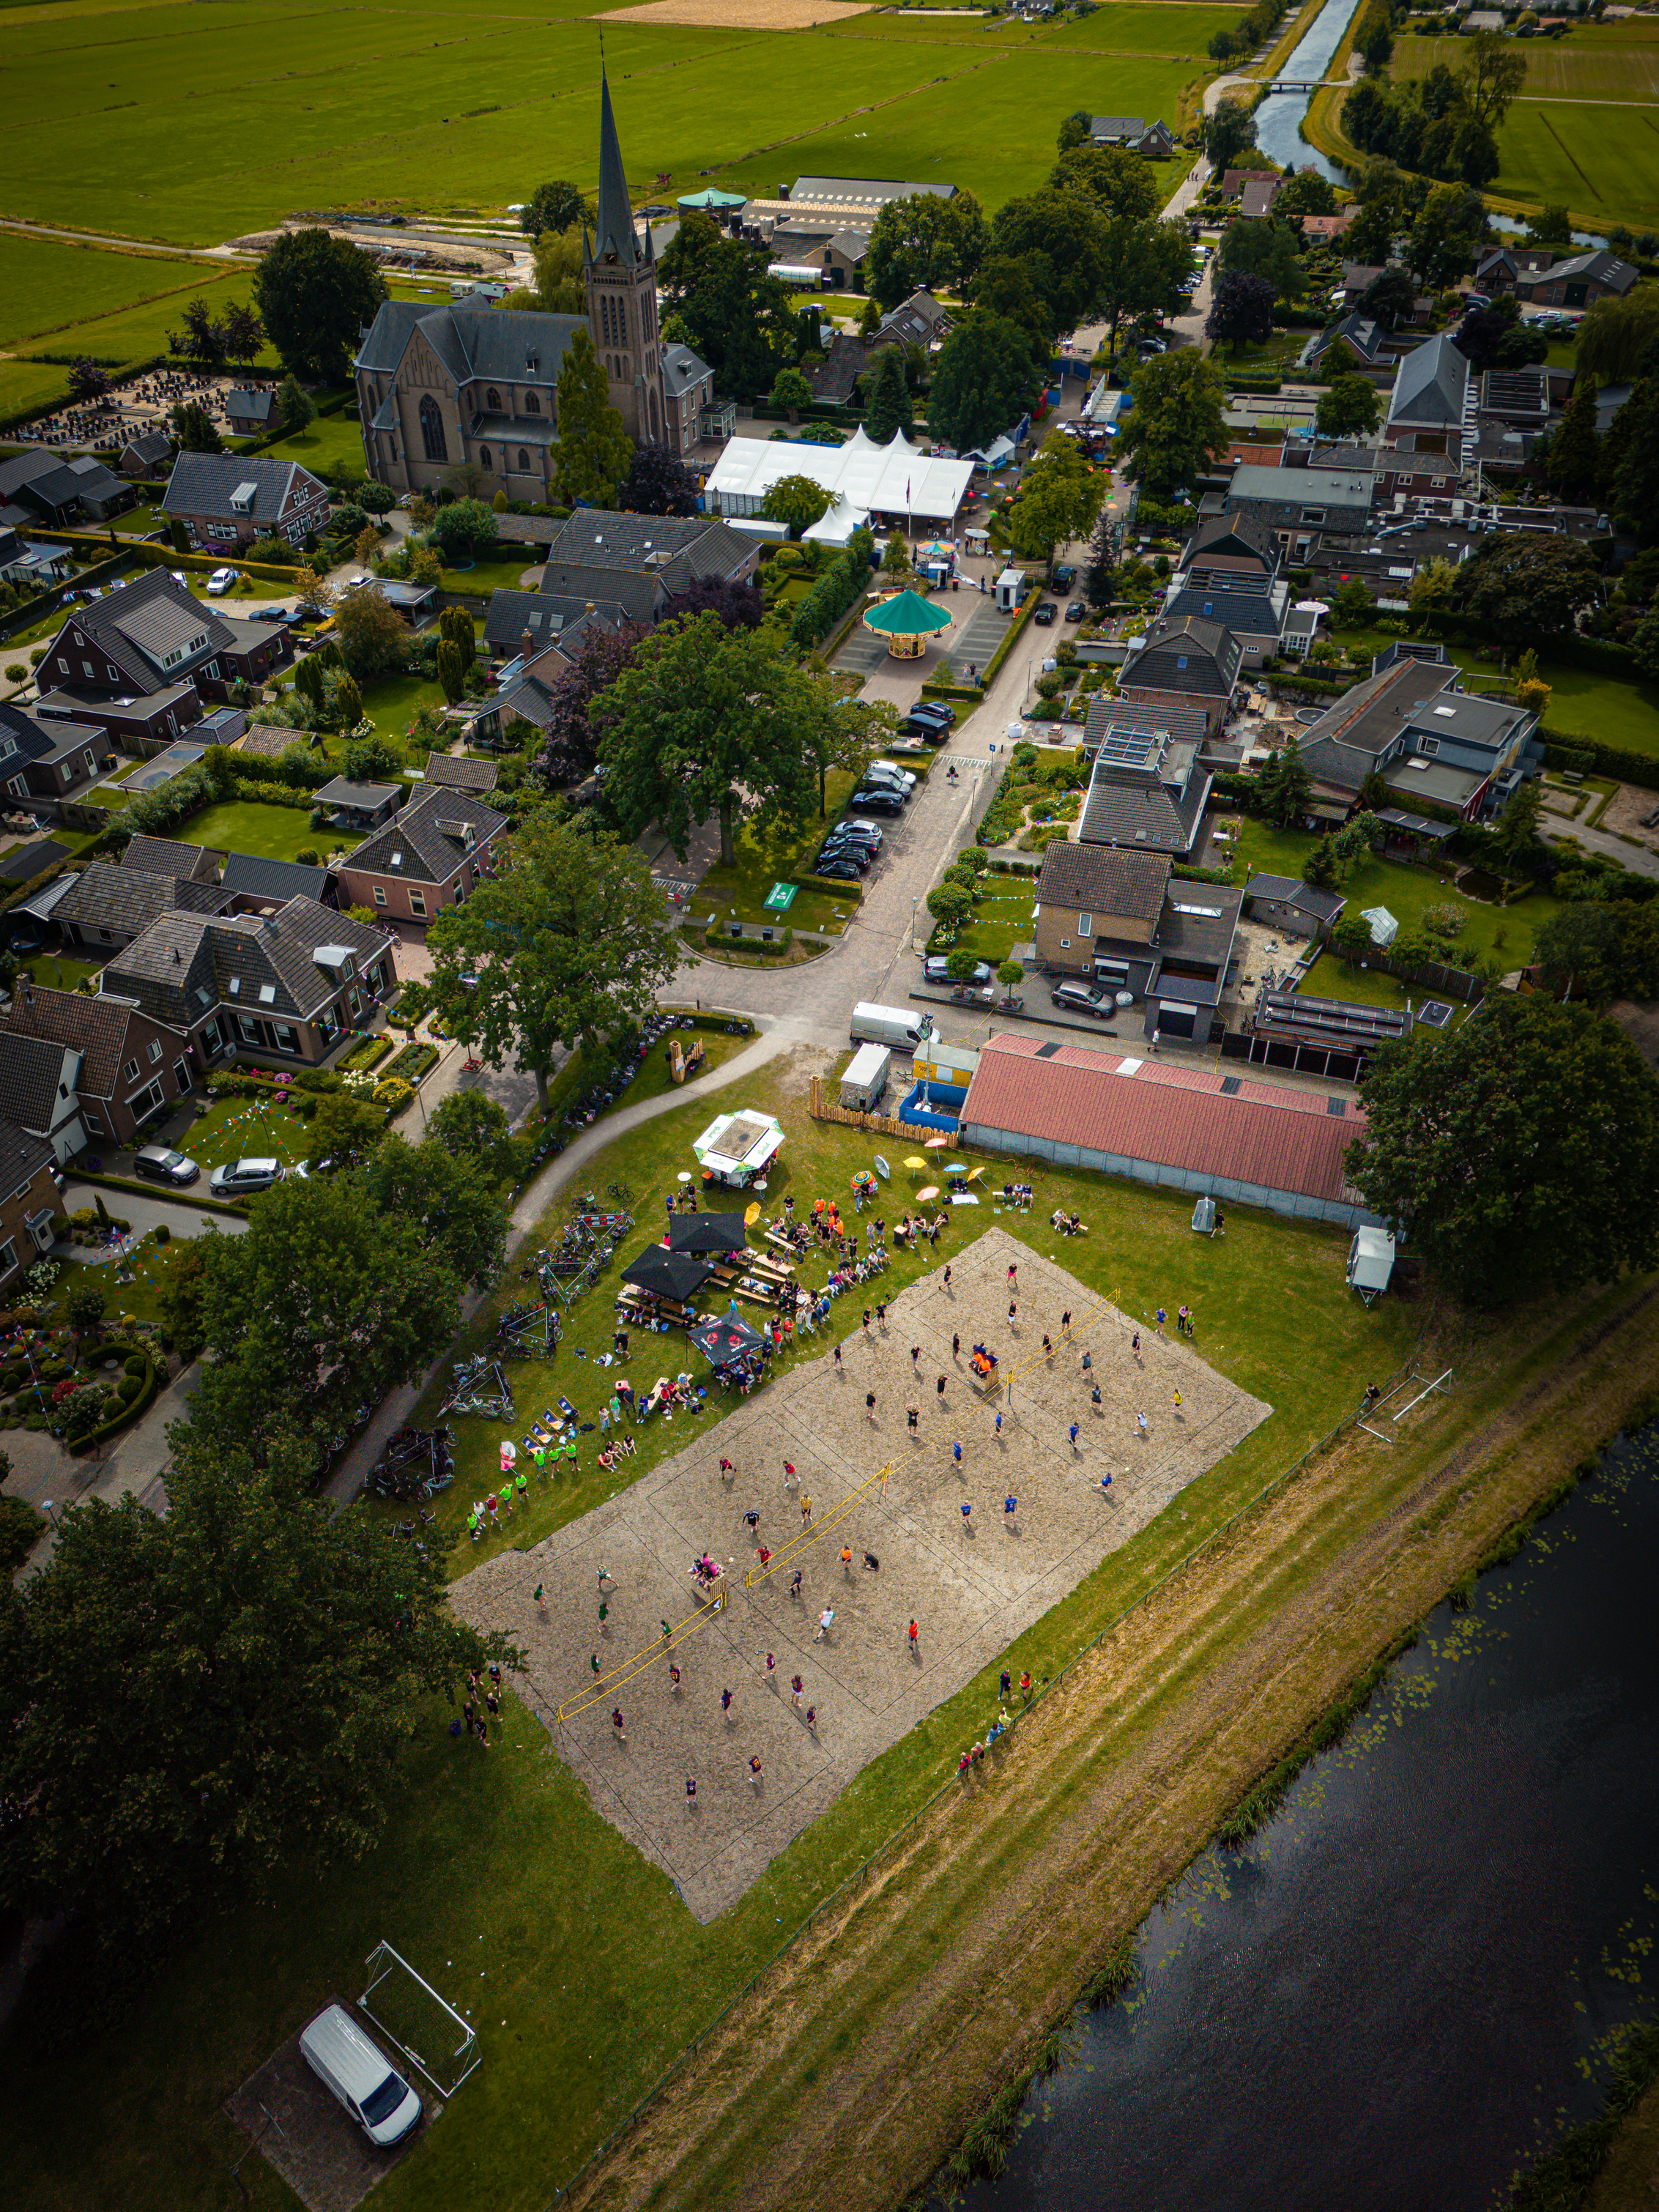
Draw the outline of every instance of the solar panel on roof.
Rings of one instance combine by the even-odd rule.
[[[1046,1059],[1054,1056],[1061,1048],[1058,1042],[1048,1042],[1040,1047],[1035,1057]]]
[[[1230,1076],[1224,1079],[1221,1085],[1221,1095],[1230,1097],[1239,1095],[1243,1087],[1243,1079],[1236,1076]]]

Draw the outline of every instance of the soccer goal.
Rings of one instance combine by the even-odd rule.
[[[359,2009],[387,2035],[443,2100],[450,2099],[479,2063],[481,2053],[474,2029],[390,1944],[381,1941],[367,1960],[368,1985],[358,2002]]]
[[[1401,1425],[1406,1416],[1432,1396],[1450,1394],[1453,1370],[1449,1369],[1425,1384],[1414,1368],[1406,1379],[1389,1392],[1373,1400],[1368,1397],[1365,1409],[1372,1418],[1360,1419],[1358,1425],[1367,1433],[1392,1447],[1400,1441]],[[1399,1404],[1390,1402],[1410,1392]]]

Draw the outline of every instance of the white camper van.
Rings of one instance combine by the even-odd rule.
[[[854,1043],[872,1042],[914,1053],[918,1044],[933,1033],[931,1017],[920,1009],[905,1010],[870,1002],[860,1002],[854,1009],[850,1024],[850,1041]]]
[[[422,2099],[400,2076],[343,2006],[332,2003],[303,2030],[299,2039],[301,2052],[312,2070],[377,2147],[388,2148],[399,2144],[422,2119]]]

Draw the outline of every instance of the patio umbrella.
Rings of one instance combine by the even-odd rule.
[[[689,1333],[690,1340],[717,1367],[732,1364],[746,1353],[758,1351],[764,1340],[732,1303],[724,1316],[700,1325]]]
[[[690,1253],[666,1250],[659,1246],[649,1247],[623,1271],[623,1279],[653,1294],[683,1302],[695,1293],[708,1278],[710,1269],[704,1261]]]
[[[939,1188],[935,1185],[928,1185],[917,1193],[918,1203],[936,1200],[939,1194]]]
[[[744,1227],[751,1226],[759,1218],[762,1211],[759,1202],[756,1200],[750,1203],[744,1214]]]
[[[921,1156],[914,1154],[906,1158],[903,1164],[907,1170],[923,1173],[926,1170],[927,1163]]]
[[[967,1179],[970,1182],[977,1180],[982,1176],[985,1171],[983,1165],[976,1165],[969,1170]]]
[[[742,1249],[745,1243],[745,1216],[737,1212],[706,1212],[672,1218],[668,1224],[668,1249],[675,1254],[724,1253]]]
[[[948,1145],[949,1139],[945,1134],[937,1134],[924,1140],[926,1149],[931,1150],[945,1148]]]

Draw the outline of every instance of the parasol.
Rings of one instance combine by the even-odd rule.
[[[906,1158],[903,1164],[908,1170],[921,1172],[926,1170],[927,1163],[921,1156],[914,1154]]]
[[[764,1340],[732,1304],[722,1317],[702,1324],[689,1332],[690,1339],[717,1368],[732,1363],[746,1352],[758,1351]]]
[[[668,1224],[667,1247],[675,1253],[725,1253],[741,1249],[746,1243],[744,1217],[735,1212],[705,1212],[693,1215],[672,1217]]]
[[[943,1134],[937,1134],[924,1140],[926,1149],[932,1150],[946,1148],[950,1140]]]
[[[979,1179],[982,1176],[985,1171],[984,1167],[981,1165],[976,1165],[969,1171],[967,1180],[971,1182]]]
[[[936,1200],[939,1194],[939,1186],[928,1184],[917,1194],[919,1203]]]
[[[623,1279],[650,1292],[684,1303],[701,1287],[711,1272],[705,1261],[690,1253],[668,1251],[659,1246],[648,1248],[623,1271]]]
[[[890,1168],[883,1156],[877,1154],[872,1156],[875,1169],[884,1181],[890,1179]]]
[[[751,1201],[744,1212],[744,1219],[745,1228],[753,1224],[759,1218],[761,1209],[758,1201]]]

